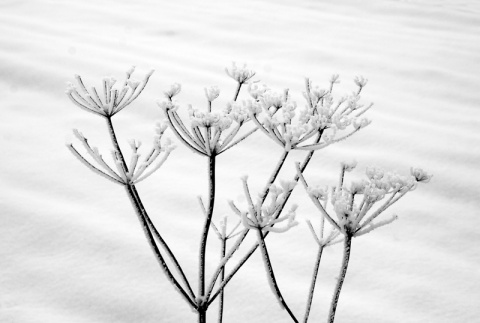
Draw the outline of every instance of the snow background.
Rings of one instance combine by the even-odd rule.
[[[89,85],[99,85],[103,76],[111,75],[120,80],[131,65],[136,65],[138,79],[151,69],[156,70],[142,96],[113,120],[125,150],[129,138],[141,139],[147,147],[161,113],[155,102],[172,83],[179,82],[184,88],[178,100],[200,106],[204,104],[203,87],[217,84],[222,90],[217,107],[232,97],[235,85],[222,70],[232,62],[247,63],[262,81],[278,91],[288,87],[301,105],[304,76],[325,88],[332,73],[342,78],[336,93],[340,95],[354,89],[353,78],[361,74],[370,80],[363,93],[363,101],[376,103],[367,115],[374,123],[347,141],[317,152],[306,175],[311,183],[334,183],[340,161],[356,158],[360,164],[351,177],[359,176],[368,164],[408,173],[410,166],[421,167],[435,175],[431,182],[408,195],[386,213],[397,213],[400,221],[353,241],[351,262],[338,307],[336,322],[473,322],[478,318],[480,293],[479,225],[480,97],[480,4],[475,1],[352,1],[212,1],[0,1],[0,143],[1,147],[0,244],[0,322],[43,322],[194,322],[196,317],[168,283],[150,251],[124,190],[89,171],[69,153],[64,144],[75,140],[70,129],[78,128],[107,155],[110,148],[104,121],[73,106],[64,93],[66,83],[79,73]],[[207,161],[190,153],[185,147],[178,147],[161,170],[137,187],[151,216],[184,265],[191,280],[196,280],[198,244],[202,219],[195,196],[205,194]],[[293,311],[302,318],[316,249],[306,225],[301,225],[283,235],[271,235],[267,241],[280,287]],[[240,176],[248,173],[253,190],[261,188],[282,150],[259,134],[218,159],[217,220],[230,213],[225,199],[242,200]],[[288,315],[279,308],[268,286],[259,254],[254,255],[227,287],[225,322],[290,322]],[[341,259],[341,244],[325,250],[310,321],[324,321]],[[315,210],[300,188],[292,198],[299,203],[298,218],[319,220]],[[211,271],[216,265],[217,242],[212,234],[208,261]],[[294,161],[303,159],[304,152],[291,157],[280,177],[290,179]],[[212,307],[209,318],[214,321],[217,313]]]

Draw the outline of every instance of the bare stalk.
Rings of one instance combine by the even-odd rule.
[[[341,267],[339,275],[332,300],[330,309],[329,314],[328,323],[334,323],[335,314],[341,290],[346,274],[348,266],[351,250],[351,241],[352,237],[349,233],[345,234],[343,258]]]
[[[273,183],[277,177],[279,173],[285,162],[289,152],[284,151],[281,156],[269,179],[268,179],[263,191],[261,193],[261,205],[264,202],[268,194],[270,188]],[[233,255],[238,249],[240,245],[244,240],[248,234],[249,230],[244,230],[243,232],[237,240],[233,247],[228,252],[227,258],[224,262],[226,263]],[[213,290],[216,281],[221,271],[224,270],[224,266],[221,266],[216,272],[213,277],[210,286],[208,293],[208,298],[209,300],[208,302],[210,305],[211,301],[209,297]],[[222,282],[223,285],[223,279]],[[221,292],[221,290],[218,291]]]
[[[204,298],[205,294],[205,273],[206,251],[207,240],[213,214],[214,205],[215,197],[215,162],[216,152],[212,150],[212,154],[208,157],[209,163],[208,161],[209,168],[208,177],[209,201],[207,210],[207,214],[204,225],[200,244],[199,261],[199,290],[198,295],[201,299],[198,309],[199,318],[199,322],[206,322],[206,312],[208,305]]]
[[[256,250],[258,247],[258,243],[256,243],[239,262],[225,279],[219,287],[217,291],[208,301],[209,305],[217,297],[220,292],[247,261]],[[300,166],[300,172],[304,173],[303,172],[306,168],[311,160],[315,151],[311,149]],[[277,216],[279,216],[291,195],[292,191],[288,191],[285,196],[282,204],[277,212]],[[243,241],[248,233],[248,230],[245,230],[243,234],[238,238],[241,241]],[[321,140],[322,130],[315,141],[317,144]],[[294,182],[298,182],[300,176],[296,175],[294,178]],[[265,238],[269,232],[267,231],[264,236]]]
[[[223,321],[224,298],[224,289],[222,289],[220,294],[219,301],[219,308],[218,323],[222,323]],[[225,229],[222,233],[221,246],[220,255],[222,260],[225,256],[226,250],[226,242],[227,238],[225,234]],[[225,277],[225,267],[224,265],[221,269],[220,278],[220,282],[223,282]]]
[[[320,244],[313,272],[312,279],[310,287],[309,292],[306,308],[304,319],[304,323],[307,323],[311,308],[314,292],[316,281],[318,274],[319,267],[324,247],[324,245]]]
[[[265,242],[263,234],[261,228],[257,229],[258,242],[261,248],[262,254],[268,277],[272,290],[275,294],[280,304],[288,313],[294,322],[299,323],[295,316],[290,309],[284,299],[278,286],[271,263],[271,262]]]
[[[174,264],[180,276],[184,283],[187,288],[189,294],[192,299],[196,299],[194,293],[184,272],[178,261],[166,242],[161,235],[154,225],[149,216],[145,213],[144,216],[150,228],[154,235],[158,240],[169,256]]]
[[[155,242],[153,235],[149,229],[148,224],[144,216],[145,211],[143,207],[139,202],[136,195],[135,188],[131,185],[125,185],[125,187],[139,219],[143,230],[151,248],[155,255],[159,263],[167,277],[180,293],[183,297],[190,305],[191,307],[196,309],[198,307],[194,302],[188,295],[178,282],[171,272],[162,255]]]
[[[239,82],[238,81],[237,85],[233,100],[234,101],[236,101],[240,92],[241,86],[242,88],[243,83]]]
[[[188,303],[194,308],[198,307],[177,281],[171,272],[156,244],[148,223],[149,219],[148,215],[142,203],[139,195],[134,185],[129,184],[124,186],[140,221],[146,237],[157,259],[168,278]],[[116,152],[117,152],[125,172],[128,173],[128,168],[124,157],[118,143],[111,118],[111,116],[106,116],[107,125],[112,143]],[[187,286],[189,288],[188,282],[183,274],[183,270],[176,259],[165,241],[157,231],[156,232],[157,236],[164,247],[171,256],[177,268],[184,279]],[[194,295],[192,291],[190,295]]]

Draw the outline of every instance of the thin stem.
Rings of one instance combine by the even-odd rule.
[[[298,321],[286,303],[277,284],[273,269],[271,263],[267,248],[264,240],[264,236],[261,229],[259,227],[257,230],[258,242],[261,248],[262,253],[268,277],[272,290],[276,295],[277,299],[282,307],[285,308],[288,313],[294,322],[298,323]]]
[[[345,234],[343,258],[341,267],[338,279],[333,296],[329,313],[328,323],[334,323],[335,314],[341,290],[346,274],[348,266],[351,250],[351,241],[352,237],[349,233]]]
[[[241,86],[242,88],[243,83],[239,82],[238,81],[237,86],[234,96],[233,101],[236,101],[240,92]]]
[[[209,201],[207,210],[207,214],[204,225],[200,244],[199,261],[199,291],[198,296],[202,298],[205,296],[205,270],[206,252],[206,248],[209,230],[211,225],[211,221],[213,213],[215,197],[215,151],[213,151],[211,156],[209,156],[209,170],[208,175],[209,197]],[[202,305],[202,311],[199,310],[199,323],[206,314],[202,312],[207,310],[208,304],[202,300],[205,304],[204,309]]]
[[[316,281],[318,274],[319,267],[324,247],[324,245],[320,244],[313,272],[312,279],[310,287],[309,292],[306,308],[304,319],[304,323],[307,323],[310,312],[312,302],[313,298]]]
[[[260,205],[264,205],[263,204],[269,192],[271,186],[274,182],[278,175],[281,169],[284,164],[289,153],[289,151],[284,150],[276,166],[267,182],[266,186],[264,188],[261,196],[260,197]]]
[[[220,292],[247,261],[256,250],[258,246],[258,243],[256,243],[239,262],[235,268],[230,273],[219,287],[217,291],[208,301],[209,305],[217,297]],[[312,158],[315,151],[313,150],[308,153],[303,162],[300,166],[300,170],[301,174],[305,170]],[[279,208],[277,212],[278,217],[286,204],[293,190],[288,192],[287,191],[282,204]],[[238,239],[238,241],[242,242],[248,234],[249,230],[245,230]],[[322,134],[322,130],[315,141],[318,143],[321,139]],[[294,182],[298,182],[299,178],[298,173],[294,178]],[[265,232],[265,237],[268,235],[269,231]]]
[[[278,175],[282,167],[283,166],[288,155],[288,151],[283,151],[283,152],[276,166],[268,180],[265,186],[261,196],[261,200],[260,205],[262,205],[266,198],[268,194],[270,188],[273,183]],[[236,244],[229,250],[228,257],[225,262],[229,260],[238,249],[240,245],[244,240],[248,234],[249,230],[244,230],[240,237],[238,238]],[[208,294],[209,295],[213,292],[214,285],[217,280],[219,274],[224,266],[218,268],[218,269],[215,273],[211,282]],[[250,194],[246,194],[246,198],[250,198]],[[250,205],[251,203],[253,207],[253,201],[250,200]],[[217,293],[213,296],[216,297]]]
[[[158,261],[167,277],[180,293],[183,297],[192,307],[196,309],[197,307],[193,300],[189,297],[185,291],[180,285],[171,272],[155,242],[154,238],[150,230],[147,222],[144,216],[145,210],[142,205],[137,198],[137,194],[135,188],[131,185],[124,185],[139,219],[143,230],[148,241]]]
[[[192,299],[196,299],[194,293],[184,272],[178,261],[171,250],[168,245],[154,225],[149,216],[145,213],[144,216],[149,226],[151,231],[153,231],[154,234],[171,259],[177,269],[179,273],[181,278],[186,286],[189,294]],[[135,187],[132,188],[134,189],[136,194],[139,194],[136,191]]]
[[[219,304],[219,309],[218,322],[221,323],[223,322],[223,318],[224,300],[224,289],[222,289],[220,293]],[[221,243],[221,249],[220,253],[221,257],[220,259],[224,259],[226,252],[226,243],[227,237],[225,236],[226,232],[225,231],[225,226],[223,229]],[[224,265],[221,269],[220,278],[220,282],[223,282],[225,278],[225,263]]]
[[[113,126],[111,118],[111,116],[106,116],[105,118],[107,122],[107,124],[114,149],[118,154],[119,155],[122,166],[126,175],[128,172],[128,168],[121,150],[119,146]]]
[[[191,298],[187,294],[172,274],[161,253],[156,244],[149,227],[148,221],[149,217],[141,201],[138,193],[134,185],[125,185],[125,187],[132,203],[136,211],[147,239],[157,259],[168,278],[186,300],[193,308],[197,308],[197,306]],[[128,169],[124,158],[119,146],[118,142],[110,116],[107,116],[106,119],[112,143],[118,155],[124,169],[125,173],[128,173]],[[163,242],[168,254],[170,249],[157,231],[158,236],[160,241],[164,241]],[[172,253],[172,259],[182,274],[181,268]],[[186,285],[189,287],[188,282],[185,277]]]

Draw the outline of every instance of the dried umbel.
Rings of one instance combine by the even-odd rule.
[[[140,141],[133,140],[129,142],[132,151],[130,162],[127,168],[123,161],[123,157],[118,150],[112,150],[111,153],[114,164],[113,168],[105,161],[97,148],[90,146],[86,137],[75,128],[74,133],[78,140],[81,141],[84,147],[91,159],[96,162],[97,166],[93,164],[85,157],[71,144],[66,145],[78,159],[96,173],[118,184],[125,185],[135,184],[145,179],[161,167],[175,147],[168,137],[162,144],[162,137],[168,125],[159,123],[156,128],[157,134],[154,139],[153,146],[142,160],[139,151],[141,145]]]
[[[215,86],[209,88],[205,88],[205,94],[207,101],[207,109],[201,110],[189,105],[188,109],[190,120],[186,121],[182,120],[177,111],[181,106],[173,99],[180,91],[181,87],[174,83],[169,91],[164,92],[166,100],[159,102],[159,105],[162,110],[174,133],[179,140],[194,152],[204,156],[216,156],[231,148],[251,135],[256,129],[254,128],[245,134],[238,136],[240,129],[247,124],[250,120],[248,113],[248,108],[245,102],[239,103],[234,100],[230,102],[221,110],[212,111],[212,103],[220,94],[220,89]],[[239,77],[233,77],[237,82],[238,90],[242,85],[248,78],[242,77],[249,73],[236,70],[232,75],[236,75]]]
[[[338,76],[332,76],[330,90],[313,88],[310,80],[306,79],[306,90],[303,94],[307,102],[304,108],[298,111],[297,103],[291,100],[287,89],[282,93],[275,92],[267,88],[251,87],[250,93],[257,103],[250,105],[251,118],[259,129],[287,151],[292,149],[309,150],[317,150],[347,138],[368,125],[370,121],[362,116],[372,105],[365,106],[359,103],[361,91],[367,81],[355,81],[359,87],[357,93],[335,100],[332,94],[333,85],[338,82]]]
[[[232,201],[228,201],[232,209],[240,218],[243,225],[247,230],[254,229],[265,231],[281,233],[286,231],[298,224],[295,220],[297,205],[293,205],[289,211],[283,216],[279,216],[279,207],[284,205],[285,195],[289,192],[291,192],[296,184],[296,182],[282,182],[282,189],[273,184],[270,188],[270,194],[271,202],[266,206],[260,195],[254,204],[247,181],[247,177],[245,175],[242,179],[244,192],[248,205],[248,211],[240,211]],[[278,226],[279,223],[284,223],[283,227]]]
[[[134,66],[126,72],[126,78],[119,87],[115,87],[117,81],[112,77],[105,77],[103,80],[102,92],[93,86],[88,90],[80,75],[75,75],[76,80],[78,85],[76,86],[68,81],[67,86],[66,94],[74,104],[85,110],[99,115],[111,117],[119,112],[132,103],[141,93],[147,84],[150,77],[154,71],[147,73],[141,82],[130,78],[133,73],[135,68]]]
[[[314,285],[323,248],[344,240],[343,258],[339,276],[332,299],[329,314],[328,322],[333,323],[340,294],[347,271],[350,255],[352,238],[362,236],[399,218],[395,215],[379,220],[377,219],[383,212],[408,193],[416,188],[418,182],[428,182],[432,176],[420,169],[411,169],[412,176],[403,176],[393,172],[386,172],[382,169],[375,167],[368,167],[365,173],[367,178],[345,185],[344,181],[345,173],[353,170],[356,166],[356,162],[341,163],[339,181],[337,187],[332,187],[330,196],[325,192],[329,189],[310,188],[300,169],[301,165],[297,164],[297,173],[305,188],[310,198],[321,213],[320,232],[318,237],[310,221],[309,227],[320,249],[318,255],[307,306],[306,316],[307,320],[313,296]],[[326,220],[331,226],[328,234],[324,236],[324,224]],[[329,205],[333,212],[328,210]]]
[[[304,185],[309,196],[325,218],[334,228],[344,235],[359,236],[392,222],[398,218],[395,215],[380,221],[375,221],[379,215],[410,191],[414,190],[419,182],[425,181],[424,178],[430,178],[431,176],[422,171],[419,178],[412,176],[403,176],[393,172],[386,172],[382,169],[374,167],[370,167],[366,169],[366,174],[367,178],[360,181],[352,182],[348,187],[343,184],[346,171],[350,171],[355,167],[356,163],[342,163],[341,167],[339,185],[333,188],[330,200],[326,199],[326,189],[321,190],[309,187],[305,179],[301,173],[298,173]],[[334,211],[334,216],[330,213],[326,211],[327,207],[327,201],[329,202]],[[374,206],[378,206],[375,210]]]

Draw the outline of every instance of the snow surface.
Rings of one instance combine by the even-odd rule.
[[[151,69],[156,70],[141,97],[114,119],[123,149],[128,149],[128,139],[139,139],[148,147],[161,112],[155,102],[175,82],[182,83],[181,103],[204,106],[204,86],[219,85],[221,92],[216,107],[230,99],[236,86],[223,70],[232,60],[258,71],[256,77],[279,91],[287,87],[300,104],[305,75],[324,88],[332,74],[341,74],[338,94],[354,89],[353,78],[360,74],[369,79],[362,100],[376,103],[367,115],[374,123],[351,138],[317,153],[305,175],[309,180],[321,185],[335,184],[339,162],[356,158],[361,170],[371,164],[408,174],[409,166],[420,167],[434,174],[432,181],[406,196],[387,213],[399,214],[400,220],[353,241],[351,262],[339,304],[336,322],[476,322],[479,316],[480,284],[480,215],[480,140],[480,4],[476,1],[433,0],[313,1],[211,1],[33,1],[5,0],[0,2],[0,121],[1,173],[0,215],[0,322],[38,323],[155,322],[196,322],[196,317],[168,283],[150,251],[124,189],[98,176],[79,163],[63,144],[76,140],[70,129],[77,128],[107,155],[110,148],[105,121],[72,105],[64,93],[66,81],[74,81],[74,74],[80,74],[88,84],[99,86],[103,76],[111,75],[121,80],[129,67],[136,64],[138,80]],[[193,282],[197,278],[198,246],[203,218],[196,196],[206,194],[206,160],[179,145],[159,171],[137,186],[149,213],[186,268],[186,273]],[[273,234],[266,240],[280,287],[292,311],[302,318],[317,246],[304,223],[283,234]],[[230,198],[242,204],[241,176],[247,174],[252,191],[259,191],[282,150],[258,133],[248,141],[218,158],[217,222],[231,212],[226,201]],[[225,322],[290,322],[286,312],[281,310],[269,288],[258,252],[226,288]],[[324,250],[310,322],[325,322],[341,258],[341,244]],[[300,187],[291,199],[298,203],[297,220],[318,222],[317,212]],[[216,269],[219,245],[214,234],[210,235],[207,273]],[[294,161],[301,160],[305,153],[295,152],[280,177],[289,180],[294,172]],[[216,309],[212,308],[208,321],[216,320]],[[361,176],[359,170],[348,176]]]

